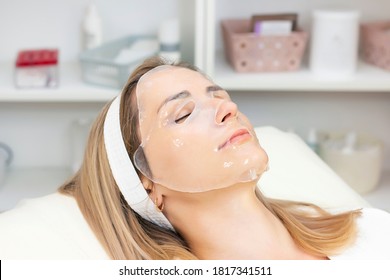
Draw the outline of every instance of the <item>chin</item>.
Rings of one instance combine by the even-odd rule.
[[[267,170],[268,164],[268,156],[266,152],[260,147],[256,147],[258,148],[250,154],[250,158],[245,158],[245,161],[249,161],[249,163],[247,167],[245,172],[240,176],[240,181],[243,182],[257,182],[265,171]]]
[[[257,151],[253,153],[254,158],[253,160],[258,163],[257,165],[256,172],[258,180],[261,176],[267,169],[269,160],[268,155],[264,149],[260,147]]]

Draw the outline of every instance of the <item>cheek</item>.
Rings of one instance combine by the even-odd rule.
[[[186,147],[186,139],[182,137],[176,137],[166,130],[156,129],[149,133],[147,138],[143,144],[147,157],[149,161],[157,160],[170,161],[170,158],[178,153]]]
[[[166,129],[162,130],[157,129],[152,133],[151,133],[148,141],[144,146],[145,153],[152,168],[157,166],[170,165],[189,164],[189,162],[203,160],[204,157],[209,158],[214,149],[212,143],[204,130],[197,131],[196,129],[183,129],[182,132],[179,127],[175,132]]]

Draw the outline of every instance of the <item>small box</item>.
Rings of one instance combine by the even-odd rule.
[[[15,86],[19,88],[50,88],[58,86],[58,49],[38,49],[36,50],[24,50],[19,52],[15,64],[15,73],[14,78],[15,82]]]
[[[226,58],[237,72],[269,72],[294,71],[300,68],[302,57],[304,53],[308,37],[307,33],[302,31],[293,31],[288,35],[268,35],[264,36],[256,34],[252,32],[251,20],[239,19],[232,19],[230,20],[224,20],[221,22],[223,34],[225,53]]]
[[[361,55],[364,61],[368,63],[372,64],[386,70],[390,71],[390,21],[381,21],[383,22],[378,22],[363,24],[362,23],[360,28],[361,48]]]
[[[292,31],[298,30],[297,29],[297,25],[298,15],[294,13],[283,13],[281,14],[267,14],[253,15],[251,19],[251,26],[252,30],[251,31],[256,33],[258,34],[262,34],[264,33],[261,27],[265,23],[277,23],[275,22],[286,24],[284,23],[288,23],[288,35]],[[268,31],[272,31],[272,33],[282,33],[283,35],[283,32],[279,32],[276,28],[272,30],[266,30]]]

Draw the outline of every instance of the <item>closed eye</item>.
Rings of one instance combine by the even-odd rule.
[[[189,114],[186,114],[176,119],[175,122],[177,124],[183,123],[191,114],[192,113],[187,113]]]
[[[186,121],[187,118],[191,115],[195,108],[195,104],[192,100],[182,105],[184,106],[181,106],[175,115],[175,119],[174,119],[176,124],[180,124]]]

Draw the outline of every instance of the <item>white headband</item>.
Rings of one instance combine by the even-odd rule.
[[[107,113],[104,124],[104,138],[105,146],[110,167],[114,178],[119,188],[125,199],[131,208],[145,219],[158,225],[174,231],[173,227],[163,213],[157,210],[153,202],[144,188],[128,155],[123,139],[120,126],[120,107],[121,95],[118,95],[112,103]]]

